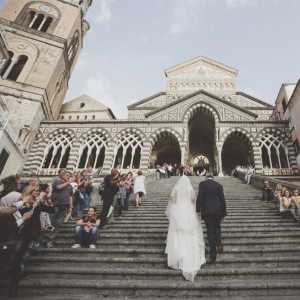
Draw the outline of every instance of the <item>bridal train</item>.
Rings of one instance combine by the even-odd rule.
[[[166,210],[166,214],[169,221],[169,225],[167,237],[167,242],[165,252],[167,255],[168,266],[173,269],[181,270],[183,275],[186,280],[193,281],[201,267],[205,262],[205,245],[200,216],[197,215],[195,206],[196,200],[196,195],[188,177],[184,175],[178,180],[172,191],[170,199]]]

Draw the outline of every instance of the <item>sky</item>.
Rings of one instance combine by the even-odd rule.
[[[118,118],[127,118],[126,106],[165,89],[166,85],[164,69],[198,56],[208,57],[238,69],[237,88],[265,101],[273,104],[282,83],[296,82],[300,77],[300,41],[299,36],[300,20],[299,16],[300,1],[296,0],[130,0],[95,0],[86,17],[92,28],[87,34],[81,54],[70,81],[66,102],[82,94],[86,94],[98,100],[111,108]],[[0,0],[0,9],[5,1]]]

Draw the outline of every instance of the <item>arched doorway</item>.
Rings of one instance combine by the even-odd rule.
[[[193,158],[198,157],[206,157],[209,164],[206,168],[215,174],[217,173],[216,160],[216,154],[215,125],[215,119],[214,115],[211,110],[205,107],[200,106],[194,110],[190,118],[188,123],[189,135],[189,156],[188,163],[194,166]]]
[[[241,132],[235,131],[228,135],[223,145],[222,150],[222,162],[223,170],[224,174],[231,175],[232,171],[239,165],[245,167],[250,165],[254,166],[254,161],[252,145],[250,140],[245,134]]]
[[[164,163],[181,165],[181,152],[179,143],[176,137],[171,133],[167,131],[164,131],[157,136],[151,152],[150,161],[150,168],[154,168],[157,165],[163,165]]]
[[[210,164],[209,160],[206,156],[202,155],[198,155],[194,157],[193,156],[192,160],[191,160],[194,172],[197,175],[205,175],[206,173],[209,169]]]

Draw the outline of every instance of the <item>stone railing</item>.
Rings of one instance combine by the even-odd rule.
[[[266,176],[254,175],[252,175],[250,179],[250,184],[258,189],[263,190],[265,180],[266,181],[268,181],[270,186],[274,192],[276,188],[277,184],[279,184],[291,191],[296,190],[300,190],[300,177],[292,177],[292,178],[295,182],[296,178],[299,182],[299,184],[296,184],[288,181],[281,178],[274,178]],[[293,217],[293,218],[299,222],[300,222],[300,213],[299,208],[297,209],[295,204],[293,202],[288,210]],[[236,173],[238,178],[245,182],[245,173],[243,172],[237,171]],[[273,202],[276,207],[279,208],[280,204],[278,199],[274,196],[273,195],[272,200]],[[288,179],[292,179],[290,178],[285,178]]]
[[[283,168],[281,169],[263,169],[263,171],[262,175],[269,176],[290,176],[294,175],[293,169],[289,168]]]

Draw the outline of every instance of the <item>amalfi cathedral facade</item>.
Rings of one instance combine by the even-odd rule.
[[[92,0],[50,0],[44,1],[10,0],[0,15],[0,178],[17,172],[25,176],[37,175],[42,176],[54,176],[61,167],[74,171],[91,167],[99,175],[108,174],[112,168],[149,170],[164,163],[187,165],[205,164],[216,175],[229,175],[236,166],[252,166],[257,174],[270,175],[292,175],[298,172],[296,157],[295,139],[288,120],[279,116],[279,109],[238,89],[236,82],[238,70],[209,58],[199,57],[185,61],[165,70],[166,89],[127,106],[129,118],[118,120],[111,109],[85,94],[64,104],[70,77],[80,54],[84,39],[90,26],[84,17],[92,5]],[[276,105],[295,96],[299,85],[293,85],[292,91],[289,85],[283,85],[276,101]]]

